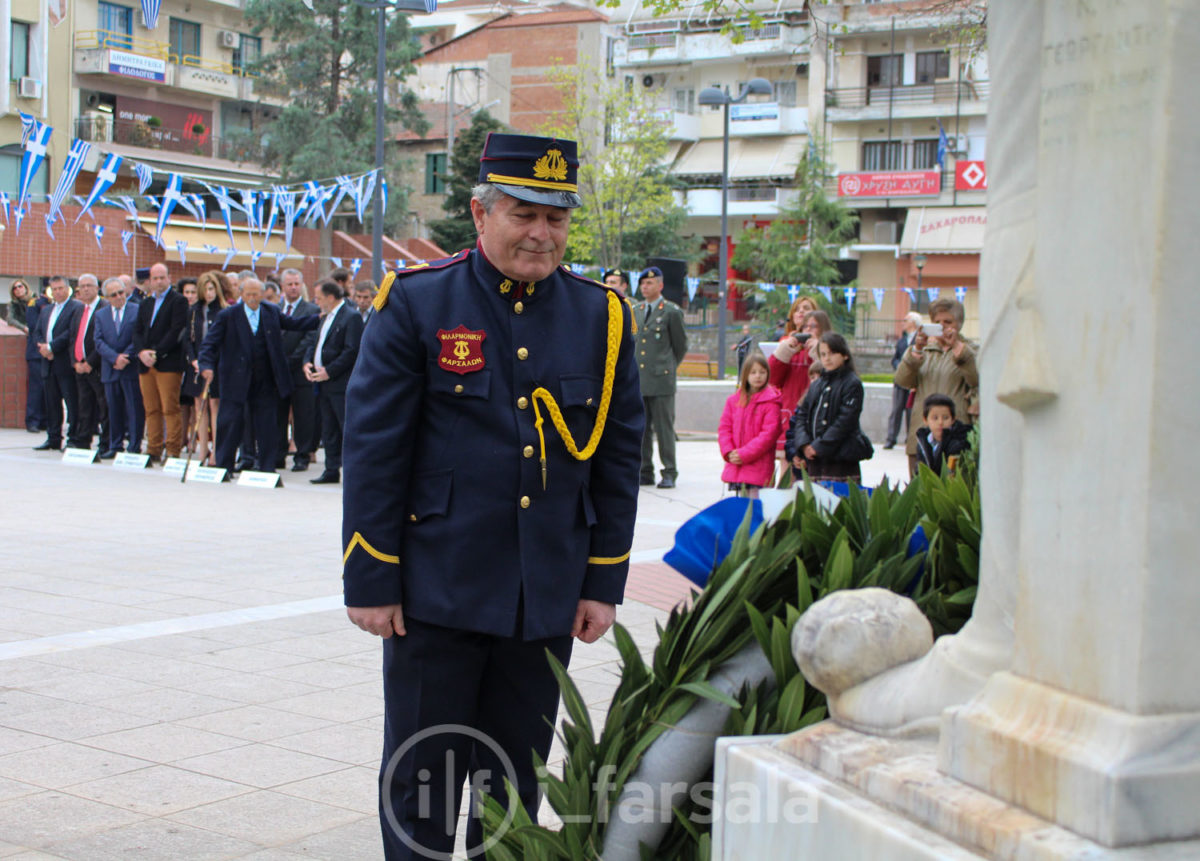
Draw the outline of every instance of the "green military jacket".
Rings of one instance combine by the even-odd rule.
[[[648,303],[644,301],[635,304],[634,317],[638,330],[636,337],[641,393],[643,397],[652,397],[674,395],[676,388],[676,369],[686,354],[688,341],[683,322],[683,313],[679,306],[660,296],[654,303]],[[647,320],[648,307],[651,312]]]

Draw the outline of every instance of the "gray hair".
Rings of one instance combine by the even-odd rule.
[[[236,275],[240,285],[245,283],[244,282],[250,279],[258,280],[256,277],[256,273],[252,270],[243,270]]]
[[[299,277],[303,282],[303,276],[301,272],[294,268],[287,268],[278,273],[281,279],[285,276],[294,276]]]
[[[104,280],[102,287],[103,291],[107,296],[109,285],[115,283],[120,285],[124,289],[126,285],[122,278],[118,277],[111,277]]]
[[[494,206],[501,198],[505,194],[495,184],[485,182],[477,184],[472,190],[472,199],[478,200],[484,208],[485,212],[489,214]]]
[[[78,276],[77,281],[77,285],[86,279],[88,279],[99,287],[99,282],[98,277],[91,273],[83,273]]]
[[[918,326],[922,324],[923,320],[921,315],[915,311],[911,311],[905,315],[905,320]]]
[[[252,273],[247,277],[241,278],[240,283],[241,290],[243,291],[252,286],[256,286],[260,289],[265,289],[262,281],[258,279]]]

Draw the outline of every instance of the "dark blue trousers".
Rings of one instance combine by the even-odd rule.
[[[507,804],[504,778],[516,783],[522,803],[536,822],[539,790],[532,757],[535,750],[544,762],[549,752],[560,692],[546,657],[547,648],[566,667],[573,643],[569,636],[530,641],[451,629],[405,618],[407,635],[384,640],[385,741],[380,781],[380,813],[385,855],[389,861],[452,857],[464,780]],[[482,843],[482,826],[473,797],[467,831],[467,850]]]
[[[141,449],[143,431],[145,424],[145,416],[138,376],[134,374],[120,377],[116,380],[104,384],[108,406],[109,428],[108,448],[113,451],[120,451],[124,449],[124,438],[128,435],[129,442],[127,450],[133,453],[139,453]]]
[[[41,374],[41,358],[27,360],[27,379],[26,424],[27,429],[46,430],[46,410],[44,388],[44,384]]]

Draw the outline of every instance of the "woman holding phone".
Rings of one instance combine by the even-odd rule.
[[[951,299],[939,299],[932,303],[929,310],[931,322],[918,329],[896,372],[894,380],[896,385],[915,390],[914,402],[921,405],[930,394],[943,394],[955,401],[955,415],[969,422],[971,417],[968,409],[970,394],[978,388],[979,380],[974,348],[960,336],[966,313],[961,303]],[[911,476],[915,474],[917,461],[917,430],[925,425],[923,421],[911,421],[906,446]]]

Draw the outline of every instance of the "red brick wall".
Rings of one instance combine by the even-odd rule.
[[[25,424],[27,365],[25,358],[26,335],[11,328],[8,332],[0,332],[0,427],[13,428],[23,428]]]

